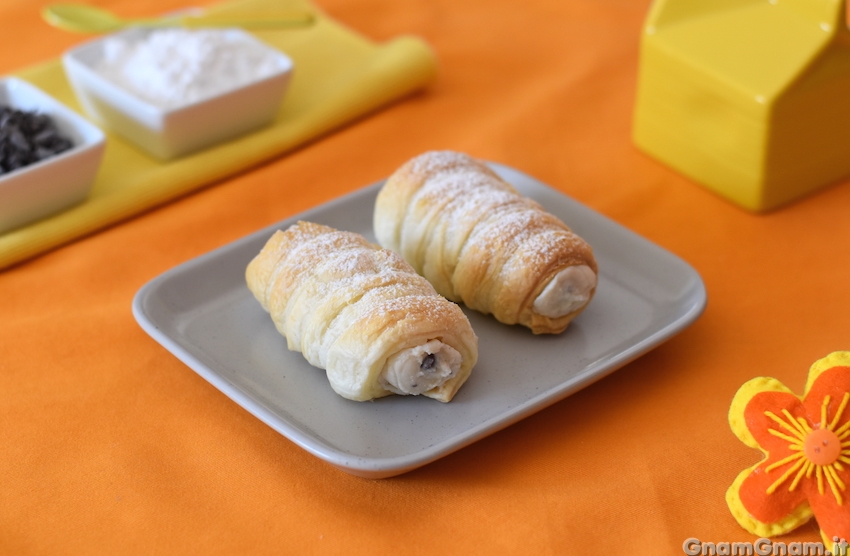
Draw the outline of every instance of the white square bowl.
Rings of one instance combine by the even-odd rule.
[[[0,234],[63,210],[83,201],[87,197],[100,165],[105,146],[105,137],[102,131],[84,118],[49,95],[26,81],[13,77],[0,78],[0,104],[19,110],[35,112],[49,116],[55,124],[59,133],[73,142],[72,148],[40,161],[5,174],[0,175]]]
[[[62,59],[66,74],[81,104],[89,116],[106,128],[116,132],[156,158],[165,161],[189,154],[258,129],[270,123],[274,119],[290,79],[293,65],[289,57],[239,29],[226,29],[226,33],[242,35],[244,39],[257,43],[274,54],[279,69],[268,76],[254,80],[241,87],[196,102],[192,102],[172,108],[164,108],[142,98],[101,75],[96,69],[104,55],[104,37],[85,43],[65,53]],[[114,35],[130,41],[141,40],[154,29],[133,28]]]

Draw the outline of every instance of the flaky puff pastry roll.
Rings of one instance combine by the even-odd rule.
[[[370,243],[361,235],[307,222],[299,222],[284,231],[277,231],[247,267],[246,278],[249,289],[271,317],[278,331],[285,336],[290,350],[300,351],[311,365],[325,369],[332,388],[344,397],[358,402],[393,394],[426,396],[448,403],[468,377],[477,360],[477,339],[466,317],[458,306],[441,296],[398,255]]]
[[[388,179],[378,195],[374,213],[374,230],[380,244],[399,253],[444,296],[481,312],[494,315],[501,323],[526,325],[535,333],[560,333],[588,305],[597,288],[597,267],[591,247],[564,224],[531,199],[525,198],[483,163],[464,154],[447,151],[425,153],[407,162]]]

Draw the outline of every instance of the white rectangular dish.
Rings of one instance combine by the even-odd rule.
[[[33,112],[50,117],[59,133],[73,143],[72,148],[16,170],[0,175],[0,235],[11,230],[54,214],[84,201],[88,195],[100,167],[106,144],[106,137],[100,129],[50,95],[26,81],[15,77],[0,78],[0,105],[27,112]]]
[[[121,41],[117,44],[136,44],[160,29],[133,27],[113,35],[99,37],[67,51],[62,58],[65,73],[82,107],[93,120],[122,136],[163,162],[193,153],[250,132],[272,123],[278,111],[292,75],[293,63],[289,57],[241,29],[221,29],[222,36],[236,44],[240,41],[254,46],[267,54],[274,62],[274,71],[257,77],[248,82],[199,99],[168,107],[159,105],[122,86],[100,72],[97,68],[110,49],[108,41]],[[173,61],[158,60],[160,72],[147,67],[145,76],[154,83],[169,71],[182,66],[184,80],[190,80],[194,72],[188,71],[201,64],[181,66]],[[246,59],[241,64],[256,64],[256,60]],[[212,81],[215,76],[207,75],[207,80]]]
[[[704,311],[707,293],[697,272],[678,257],[521,172],[502,165],[491,166],[523,194],[538,201],[591,244],[600,268],[596,298],[561,336],[536,336],[523,327],[502,325],[494,319],[463,308],[479,338],[479,360],[468,381],[448,405],[427,398],[392,396],[365,403],[349,401],[333,393],[322,370],[310,366],[299,353],[287,351],[286,342],[244,284],[244,269],[275,229],[284,229],[297,220],[307,220],[362,234],[373,241],[372,210],[381,182],[303,213],[172,269],[145,285],[134,298],[133,313],[142,328],[183,362],[256,417],[309,452],[346,472],[369,478],[383,478],[407,472],[464,447],[562,399],[610,373],[662,343],[691,324]]]

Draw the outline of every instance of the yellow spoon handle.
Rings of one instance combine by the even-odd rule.
[[[226,14],[187,12],[161,17],[126,19],[121,18],[108,11],[92,6],[80,4],[53,4],[42,9],[42,16],[49,24],[68,31],[86,33],[107,33],[130,27],[181,27],[191,28],[214,27],[240,27],[252,29],[266,29],[300,27],[311,25],[316,21],[314,15],[306,11],[292,12],[267,12]]]
[[[187,28],[218,27],[235,27],[255,29],[270,29],[286,27],[306,26],[312,24],[315,18],[312,14],[305,12],[300,13],[265,15],[256,16],[224,15],[211,14],[207,15],[186,15],[178,18],[177,24]]]

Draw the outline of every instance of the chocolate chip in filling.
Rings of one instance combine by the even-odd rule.
[[[431,370],[435,366],[436,362],[436,358],[434,354],[427,354],[420,365],[420,369],[425,370]]]
[[[379,378],[381,386],[394,393],[404,395],[417,395],[436,387],[455,376],[460,367],[462,357],[456,350],[438,340],[430,340],[424,344],[405,349],[388,358]]]

